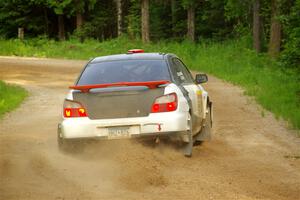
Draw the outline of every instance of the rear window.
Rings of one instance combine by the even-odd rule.
[[[94,63],[90,63],[85,69],[78,81],[77,85],[103,84],[104,83],[127,82],[142,82],[149,81],[166,80],[170,80],[170,76],[167,64],[164,60],[124,60],[122,61],[117,61]]]

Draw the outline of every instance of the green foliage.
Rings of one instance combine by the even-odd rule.
[[[163,2],[152,2],[150,5],[150,16],[152,16],[150,19],[151,39],[154,40],[159,40],[163,38],[165,39],[172,35],[172,23],[169,23],[173,20],[172,19],[170,15],[171,11],[171,7],[167,3]],[[161,20],[161,19],[165,19],[166,20]]]
[[[94,10],[95,9],[99,11],[97,12],[91,12],[89,16],[86,17],[86,21],[83,25],[81,29],[76,31],[74,35],[80,38],[82,37],[85,38],[94,38],[99,40],[103,40],[107,38],[112,38],[115,33],[116,35],[116,29],[113,27],[116,27],[116,14],[115,16],[116,10],[113,1],[99,0],[93,5]],[[102,8],[105,7],[105,9]]]
[[[23,0],[0,0],[0,36],[9,37],[17,37],[17,31],[19,27],[24,27],[25,31],[33,34],[37,33],[42,34],[46,29],[43,17],[44,7],[45,6],[42,0],[41,1]]]
[[[60,1],[54,0],[47,0],[48,5],[52,8],[53,8],[55,13],[60,15],[64,14],[66,9],[71,7],[72,0],[64,0]]]
[[[130,38],[140,38],[141,34],[141,11],[140,6],[141,8],[140,0],[131,0],[130,2],[128,15],[125,18],[127,24],[128,24],[127,28],[127,32]]]
[[[82,13],[85,11],[85,7],[89,8],[88,9],[88,10],[92,10],[97,1],[95,0],[59,0],[61,1],[55,0],[39,0],[42,1],[46,1],[48,6],[51,8],[53,8],[55,13],[60,15],[64,14],[70,17],[71,16],[72,16],[77,12]],[[35,2],[37,0],[30,0]]]
[[[233,27],[232,22],[228,21],[226,21],[225,14],[225,2],[222,0],[215,0],[213,1],[208,1],[203,3],[198,6],[199,8],[196,12],[196,24],[200,24],[196,27],[196,33],[200,38],[199,42],[203,39],[207,39],[208,38],[216,40],[224,40],[227,38],[233,36],[231,35]]]
[[[284,27],[285,25],[285,33],[287,36],[287,38],[284,45],[284,51],[283,51],[281,56],[281,60],[284,64],[287,67],[296,68],[300,70],[300,0],[296,0],[296,1],[290,12],[286,17]]]
[[[234,34],[238,35],[239,36],[243,35],[242,36],[246,34],[251,30],[250,27],[252,23],[252,6],[253,0],[249,1],[235,0],[226,0],[224,6],[225,14],[224,14],[226,22],[234,24],[233,31],[234,29]]]
[[[128,49],[139,48],[143,48],[147,52],[171,52],[180,56],[190,69],[201,71],[208,73],[235,84],[243,87],[246,94],[255,97],[256,101],[262,105],[265,109],[274,113],[276,117],[281,117],[289,122],[296,128],[300,129],[300,88],[299,84],[300,80],[299,73],[291,69],[283,69],[278,66],[277,62],[270,59],[264,55],[259,55],[249,48],[249,38],[243,38],[239,40],[232,40],[221,42],[215,42],[202,40],[200,44],[194,44],[189,41],[177,42],[160,41],[156,43],[143,44],[140,40],[130,40],[124,36],[117,39],[114,39],[100,43],[95,40],[87,40],[83,43],[73,39],[69,41],[59,42],[52,40],[41,39],[21,41],[17,40],[0,40],[0,55],[10,55],[63,58],[80,59],[89,59],[93,57],[127,52]]]
[[[219,44],[209,45],[203,44],[206,50],[202,52],[202,56],[197,57],[189,65],[196,65],[192,63],[199,63],[197,68],[238,85],[242,86],[245,90],[247,95],[254,96],[258,103],[260,103],[265,109],[274,113],[276,117],[281,117],[289,122],[299,129],[300,127],[300,98],[299,94],[300,88],[299,83],[300,79],[299,75],[296,71],[280,69],[275,61],[270,60],[267,56],[259,55],[245,47],[247,44],[242,41],[232,41]]]
[[[196,6],[194,5],[198,2],[195,0],[181,0],[181,2],[182,6],[186,9],[191,6]]]
[[[283,25],[282,53],[280,57],[281,65],[274,61],[270,60],[263,55],[258,55],[248,49],[252,47],[252,14],[253,0],[248,1],[238,0],[214,0],[206,1],[186,0],[150,1],[150,33],[151,39],[158,43],[142,44],[139,39],[141,34],[141,0],[123,0],[123,14],[125,27],[123,28],[130,39],[123,37],[101,43],[97,42],[117,37],[117,14],[115,1],[99,0],[0,0],[0,36],[6,38],[16,38],[18,27],[25,27],[25,38],[35,37],[32,39],[21,41],[14,39],[5,41],[0,39],[0,55],[9,55],[44,57],[55,57],[79,59],[86,59],[94,56],[126,52],[127,49],[142,47],[149,51],[163,51],[176,53],[186,61],[191,68],[206,71],[224,79],[243,86],[249,95],[254,95],[258,101],[267,109],[288,120],[296,127],[300,128],[299,99],[300,43],[300,0],[277,0],[280,12],[279,20]],[[262,41],[263,51],[267,51],[271,24],[271,2],[267,0],[260,0],[260,16],[262,20]],[[199,44],[194,44],[184,40],[187,30],[187,9],[190,5],[195,7],[196,34]],[[69,41],[57,42],[51,38],[56,38],[58,30],[57,23],[57,15],[64,15],[66,33],[70,36]],[[84,23],[82,27],[76,30],[76,16],[79,12],[84,18]],[[86,38],[85,43],[79,43],[77,38]],[[225,41],[234,37],[242,38],[242,40],[235,40]],[[221,43],[215,43],[211,41],[221,41]],[[285,111],[293,109],[293,113]]]
[[[25,36],[31,35],[36,36],[44,34],[51,38],[55,37],[58,31],[57,24],[57,15],[63,15],[65,20],[66,30],[69,34],[74,34],[82,38],[90,37],[98,39],[105,39],[117,36],[117,19],[115,6],[115,1],[97,0],[2,0],[0,3],[0,23],[6,26],[0,26],[0,35],[9,37],[16,37],[17,32],[17,28],[21,26],[25,28]],[[204,1],[186,0],[161,1],[157,0],[155,1],[150,1],[150,29],[151,38],[155,40],[164,39],[169,39],[184,40],[187,29],[187,8],[193,5],[196,9],[196,36],[203,38],[222,37],[231,32],[234,25],[233,23],[225,23],[224,7],[225,5],[223,0]],[[140,38],[141,29],[141,9],[140,0],[123,0],[123,16],[125,20],[125,25],[124,29],[131,38]],[[84,25],[83,30],[76,30],[75,21],[76,13],[81,13],[84,18]]]
[[[2,81],[0,81],[0,118],[2,117],[4,113],[8,112],[17,107],[24,99],[27,96],[27,92],[23,89],[17,86],[6,84]]]
[[[180,41],[184,39],[187,31],[187,21],[186,19],[187,15],[186,11],[182,5],[180,0],[175,0],[171,1],[173,2],[170,7],[171,7],[171,11],[170,16],[171,14],[171,20],[172,24],[171,33],[168,38],[172,37],[173,40]]]

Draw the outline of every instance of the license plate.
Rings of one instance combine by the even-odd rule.
[[[126,138],[130,137],[130,126],[125,126],[123,127],[109,127],[108,130],[108,137],[112,139],[122,138]]]

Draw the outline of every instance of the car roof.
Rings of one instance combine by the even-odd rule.
[[[106,62],[111,61],[131,60],[163,60],[165,59],[167,54],[161,53],[128,53],[126,54],[120,54],[105,56],[97,57],[93,59],[90,63]]]

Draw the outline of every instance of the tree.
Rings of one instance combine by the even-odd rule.
[[[172,18],[172,28],[173,38],[175,35],[175,31],[176,33],[175,29],[177,21],[177,4],[176,0],[171,0],[171,10],[172,14],[171,12]]]
[[[174,32],[172,32],[173,24],[169,22],[172,22],[172,15],[171,17],[172,11],[171,2],[167,1],[152,1],[149,10],[151,16],[150,21],[150,31],[151,29],[150,35],[151,41],[156,40],[160,40],[172,37]]]
[[[63,41],[64,40],[66,39],[65,34],[65,30],[64,19],[64,15],[62,14],[58,14],[58,36],[59,40]]]
[[[83,28],[84,20],[84,14],[86,9],[86,7],[89,11],[93,9],[96,2],[96,0],[73,0],[73,2],[75,6],[70,6],[70,11],[69,15],[74,15],[75,12],[76,18],[76,28],[75,33],[79,38],[81,42],[83,42],[85,37]]]
[[[83,17],[85,2],[82,0],[75,0],[75,4],[76,20],[76,29],[80,29],[82,27],[83,23]]]
[[[30,37],[48,33],[48,22],[44,15],[44,10],[47,9],[47,3],[43,0],[37,0],[33,1],[29,0],[0,0],[0,36],[8,37],[8,38],[17,36],[17,31],[19,27],[23,27],[25,31],[25,37],[28,36]]]
[[[149,42],[150,40],[150,36],[149,19],[149,0],[142,0],[141,3],[141,26],[142,38],[143,42]]]
[[[195,10],[194,6],[190,5],[187,10],[187,36],[191,41],[195,41]]]
[[[60,1],[52,0],[47,0],[50,7],[54,9],[55,14],[57,14],[58,20],[58,36],[59,40],[64,40],[66,39],[65,35],[65,31],[64,16],[66,8],[72,3],[72,0],[64,0]]]
[[[196,5],[195,0],[183,0],[182,4],[187,10],[187,36],[191,41],[195,41],[195,7]]]
[[[296,0],[291,6],[291,10],[290,11],[286,16],[286,22],[285,22],[283,30],[285,35],[286,35],[285,42],[283,45],[283,50],[281,53],[281,60],[285,65],[286,67],[295,68],[299,70],[300,73],[300,16],[300,0]]]
[[[254,4],[253,2],[257,0],[244,1],[240,0],[226,0],[224,5],[225,15],[226,22],[233,25],[233,26],[228,27],[232,30],[229,32],[232,32],[237,36],[247,35],[251,29],[250,25],[252,24],[253,26],[253,10],[251,13],[251,8],[253,8]],[[260,0],[259,4],[263,4],[261,3],[266,1]],[[258,16],[261,16],[261,12],[260,15]]]
[[[276,57],[278,56],[280,52],[281,42],[281,30],[282,28],[281,23],[279,20],[280,11],[279,4],[278,0],[272,0],[271,3],[271,21],[270,38],[269,43],[268,54],[272,57]]]
[[[114,0],[116,1],[117,13],[117,30],[118,36],[122,35],[123,31],[123,15],[122,2],[124,1],[120,0]]]
[[[253,5],[253,47],[258,53],[261,52],[261,29],[260,12],[260,0],[254,0]]]
[[[140,38],[141,36],[141,29],[142,31],[141,24],[142,26],[141,19],[141,1],[139,0],[130,0],[127,5],[128,13],[126,17],[125,16],[126,27],[127,25],[126,30],[130,38]]]

